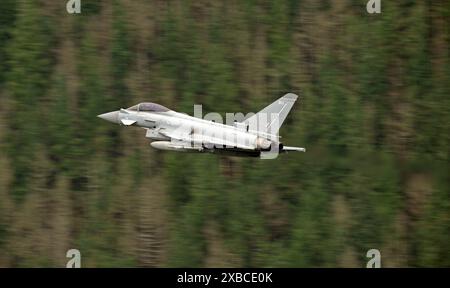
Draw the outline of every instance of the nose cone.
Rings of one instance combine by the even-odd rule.
[[[118,120],[119,111],[112,111],[114,112],[110,112],[99,115],[97,116],[100,118],[113,123],[119,124],[119,118]]]

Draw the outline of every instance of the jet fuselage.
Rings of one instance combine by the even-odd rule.
[[[264,152],[269,152],[304,151],[304,148],[292,147],[284,148],[276,134],[282,123],[278,124],[279,117],[282,116],[281,123],[286,116],[297,96],[293,94],[287,94],[266,108],[276,111],[270,113],[276,117],[263,117],[270,120],[254,125],[250,125],[249,121],[233,125],[227,125],[191,116],[171,110],[161,105],[153,103],[142,103],[132,107],[99,115],[103,119],[115,123],[127,126],[138,126],[146,129],[146,137],[152,140],[151,146],[157,149],[190,152],[205,152],[220,153],[247,156],[259,156]],[[271,114],[263,110],[254,116]],[[275,133],[271,133],[270,126],[275,129]],[[258,119],[254,117],[249,120]]]

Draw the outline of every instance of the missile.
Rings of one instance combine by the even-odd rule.
[[[155,141],[150,144],[153,148],[161,150],[172,151],[191,152],[196,152],[201,151],[204,149],[201,147],[194,147],[178,145],[169,141]]]

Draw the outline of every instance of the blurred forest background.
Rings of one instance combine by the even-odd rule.
[[[81,0],[81,14],[68,15],[65,1],[21,0],[0,0],[0,267],[21,267],[38,266],[65,267],[67,249],[80,249],[82,267],[230,267],[365,267],[367,249],[375,248],[381,251],[382,266],[450,266],[449,118],[450,74],[450,5],[448,1],[382,0],[382,14],[369,15],[366,11],[366,0],[291,0],[205,1]],[[193,115],[193,104],[203,104],[203,112],[256,112],[288,91],[302,95],[281,130],[285,144],[306,147],[307,153],[282,155],[276,161],[157,151],[150,147],[143,129],[118,127],[95,117],[99,114],[147,100]]]

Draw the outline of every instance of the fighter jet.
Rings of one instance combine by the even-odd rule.
[[[274,159],[279,153],[294,152],[305,152],[305,148],[284,146],[280,140],[278,133],[280,128],[298,97],[292,93],[288,93],[269,105],[259,112],[241,121],[234,121],[230,124],[226,124],[191,116],[171,110],[159,104],[147,102],[141,103],[128,108],[102,114],[97,116],[110,122],[126,126],[137,126],[146,129],[146,137],[152,141],[150,145],[155,149],[175,151],[223,154],[229,155],[251,157],[259,157],[265,159]]]

